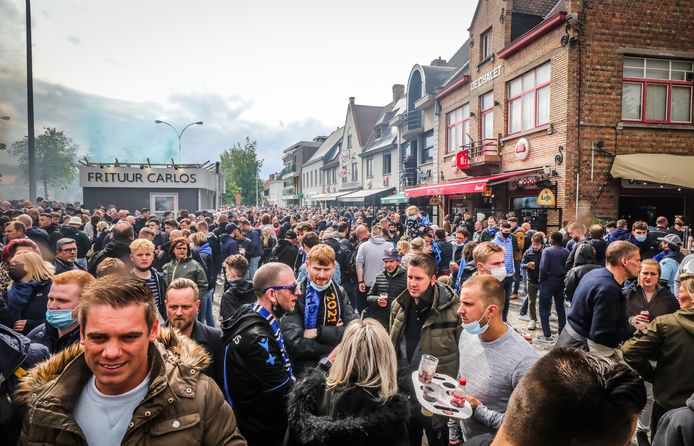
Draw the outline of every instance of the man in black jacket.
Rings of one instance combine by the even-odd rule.
[[[166,292],[165,304],[167,320],[163,325],[175,328],[196,342],[205,349],[211,359],[211,363],[203,372],[215,381],[219,387],[223,389],[224,378],[223,374],[224,348],[222,340],[222,330],[205,325],[197,320],[197,315],[200,308],[199,291],[196,283],[190,279],[178,278],[173,281]]]
[[[223,341],[225,346],[224,393],[228,402],[232,405],[239,427],[250,446],[278,446],[283,444],[287,423],[287,398],[294,381],[293,367],[284,346],[279,320],[283,314],[293,311],[300,291],[290,267],[277,261],[260,266],[254,277],[253,284],[258,300],[254,305],[244,305],[229,319],[222,323]],[[268,422],[272,423],[272,428],[268,428]]]
[[[244,256],[237,254],[228,257],[224,262],[225,274],[227,285],[220,304],[220,318],[223,321],[229,318],[244,304],[251,304],[255,302],[256,297],[252,282],[246,279],[249,267],[249,263]]]
[[[390,314],[392,301],[400,295],[407,287],[407,278],[406,271],[400,264],[401,254],[394,248],[387,251],[383,258],[384,264],[384,270],[376,276],[375,284],[370,288],[367,300],[366,317],[370,317],[378,320],[388,332],[390,325]],[[382,297],[384,294],[388,296],[384,300]]]
[[[85,233],[79,229],[82,224],[80,217],[74,216],[70,218],[69,223],[60,230],[64,237],[74,239],[78,248],[76,261],[82,265],[86,270],[87,264],[86,257],[87,253],[91,247],[91,241]]]
[[[308,255],[308,276],[301,284],[301,297],[297,300],[295,309],[281,320],[285,344],[298,376],[302,376],[303,372],[317,365],[320,359],[328,355],[341,340],[347,324],[358,317],[350,303],[343,288],[331,281],[335,265],[335,253],[328,245],[320,244],[311,249]]]
[[[128,223],[123,221],[116,224],[113,231],[113,239],[100,251],[94,254],[90,260],[88,270],[92,275],[96,275],[96,269],[103,259],[109,257],[118,258],[126,264],[130,264],[130,244],[134,238],[132,226]]]
[[[56,244],[55,259],[53,263],[55,268],[55,275],[68,271],[79,269],[80,270],[86,270],[80,264],[76,262],[78,247],[74,240],[70,238],[61,238]]]
[[[275,247],[272,251],[270,261],[276,261],[285,264],[291,268],[293,268],[298,255],[298,238],[296,232],[291,229],[285,232],[285,238],[280,239]]]

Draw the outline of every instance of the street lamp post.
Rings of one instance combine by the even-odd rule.
[[[259,161],[261,162],[256,163],[255,187],[256,203],[256,209],[259,205],[259,191],[260,187],[259,182],[259,172],[260,166],[264,161],[264,159],[263,159]]]
[[[29,198],[32,203],[36,201],[36,178],[35,155],[34,113],[33,94],[33,78],[32,55],[31,13],[30,10],[30,0],[26,0],[26,47],[27,69],[27,109],[28,131],[27,139],[28,147],[27,161],[28,167],[29,193]]]
[[[153,121],[157,124],[164,124],[170,127],[176,134],[178,139],[179,157],[179,163],[181,163],[181,139],[182,135],[189,126],[196,125],[203,125],[202,121],[193,122],[187,125],[179,133],[174,126],[167,122],[160,120]]]

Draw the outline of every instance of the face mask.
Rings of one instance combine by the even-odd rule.
[[[635,237],[636,241],[640,242],[644,242],[646,240],[647,236],[648,235],[635,235]]]
[[[487,308],[481,319],[467,324],[463,323],[462,326],[464,330],[473,335],[480,335],[484,333],[488,330],[489,326],[489,321],[483,326],[480,325],[480,320],[481,322],[486,314]]]
[[[506,268],[502,266],[503,267],[496,268],[491,270],[491,275],[495,278],[501,282],[502,281],[506,278],[507,274],[506,272]]]
[[[417,216],[410,216],[409,215],[408,220],[416,220],[417,218]]]
[[[272,303],[272,311],[275,317],[275,318],[279,320],[286,312],[279,304],[278,302],[274,302],[276,303]]]
[[[27,275],[27,272],[22,265],[10,265],[8,270],[8,274],[11,279],[15,282],[18,282]]]
[[[66,310],[50,310],[50,309],[46,311],[46,322],[55,328],[60,329],[65,328],[76,322],[72,315],[73,310],[68,309]]]
[[[315,290],[320,292],[324,291],[329,288],[332,283],[332,279],[331,279],[324,285],[320,286],[309,280],[309,283],[311,287]]]

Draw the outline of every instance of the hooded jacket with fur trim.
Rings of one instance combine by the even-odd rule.
[[[289,400],[289,431],[286,446],[300,445],[307,446],[327,445],[334,446],[380,446],[385,445],[396,446],[409,444],[408,439],[407,422],[409,418],[409,404],[406,396],[399,393],[383,404],[366,389],[354,385],[342,386],[327,390],[324,375],[320,370],[315,369],[295,386]]]
[[[160,328],[156,342],[150,344],[151,378],[147,394],[135,410],[121,445],[170,445],[188,444],[241,446],[246,444],[237,427],[233,412],[224,399],[217,385],[200,371],[208,366],[210,360],[204,349],[188,338],[170,329]],[[19,445],[87,445],[86,440],[72,413],[82,389],[92,374],[86,363],[81,345],[74,344],[32,369],[20,385],[15,395],[16,400],[28,405]]]

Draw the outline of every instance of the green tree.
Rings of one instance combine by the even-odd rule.
[[[37,179],[43,187],[44,198],[49,196],[49,187],[64,189],[77,178],[77,155],[78,145],[62,131],[46,127],[44,133],[35,138],[35,162]],[[14,142],[10,150],[11,154],[18,160],[24,176],[28,181],[28,137],[24,137],[24,139]]]
[[[256,202],[256,196],[260,187],[259,181],[256,174],[262,166],[262,161],[258,160],[257,155],[257,141],[251,141],[247,136],[244,144],[238,143],[224,151],[220,157],[220,170],[226,177],[226,192],[222,197],[223,203],[235,203],[235,194],[241,194],[241,203],[253,206]]]

